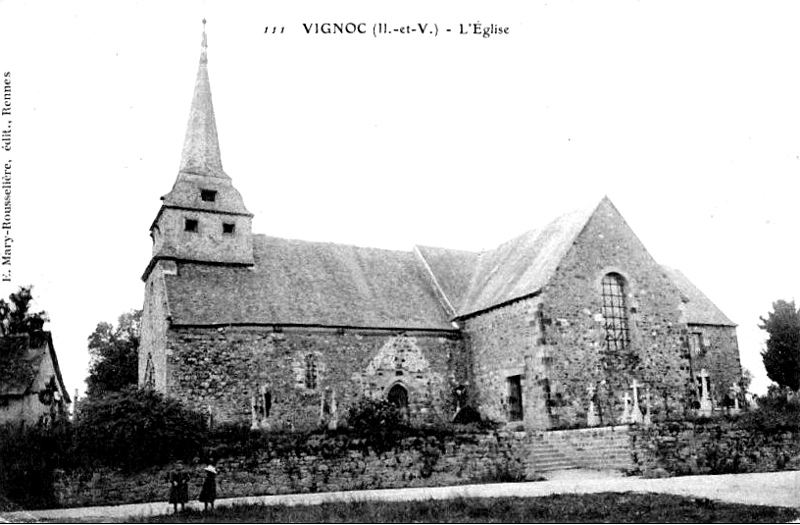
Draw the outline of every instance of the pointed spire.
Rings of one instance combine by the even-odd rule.
[[[200,60],[185,138],[180,169],[181,173],[195,174],[229,179],[222,167],[221,158],[207,67],[207,38],[205,30],[206,19],[203,19],[203,28]]]

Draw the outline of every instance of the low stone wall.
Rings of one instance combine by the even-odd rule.
[[[681,422],[659,423],[650,427],[632,426],[630,430],[633,459],[640,471],[647,477],[656,477],[674,475],[710,474],[749,472],[766,472],[780,470],[800,469],[800,432],[769,433],[752,430],[737,429],[730,421],[720,420],[703,423]]]
[[[357,442],[337,443],[341,448],[337,450],[318,447],[319,455],[275,449],[221,458],[217,463],[218,475],[218,494],[219,498],[257,495],[390,488],[455,485],[473,483],[535,480],[536,475],[529,459],[531,437],[519,432],[500,432],[489,434],[460,434],[445,437],[405,438],[393,449],[377,453],[373,449],[361,447]],[[103,505],[168,500],[168,474],[180,467],[176,463],[164,467],[127,475],[117,471],[101,470],[90,472],[58,472],[54,488],[62,506]],[[202,464],[183,466],[190,474],[189,498],[197,499],[203,481]]]

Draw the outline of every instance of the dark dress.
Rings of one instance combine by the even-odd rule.
[[[170,474],[170,486],[169,503],[174,504],[184,504],[188,502],[188,482],[187,475],[184,473],[174,472]]]
[[[206,477],[203,484],[199,497],[199,501],[209,503],[213,503],[216,498],[216,473],[206,470]]]

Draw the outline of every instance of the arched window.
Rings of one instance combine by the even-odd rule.
[[[402,410],[406,409],[408,406],[408,393],[405,387],[399,384],[395,384],[390,390],[387,397],[389,402],[396,406],[398,408]]]
[[[305,358],[305,387],[308,389],[313,390],[317,388],[318,377],[317,372],[317,362],[315,354],[308,354]]]
[[[626,349],[630,340],[629,334],[628,315],[626,306],[625,285],[624,278],[616,273],[609,273],[603,277],[602,282],[603,315],[605,322],[605,346],[607,350],[613,351]]]
[[[145,374],[144,379],[144,387],[147,389],[154,389],[155,385],[155,380],[154,375],[155,371],[151,353],[148,353],[146,364]]]

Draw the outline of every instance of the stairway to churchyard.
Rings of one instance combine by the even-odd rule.
[[[529,458],[533,468],[536,473],[543,473],[558,470],[577,469],[578,465],[546,441],[538,439],[531,444],[530,454]]]
[[[567,430],[544,431],[534,434],[530,447],[530,461],[533,468],[538,472],[573,469],[612,470],[623,472],[633,470],[635,466],[632,458],[630,438],[627,425],[615,427],[601,427]]]

